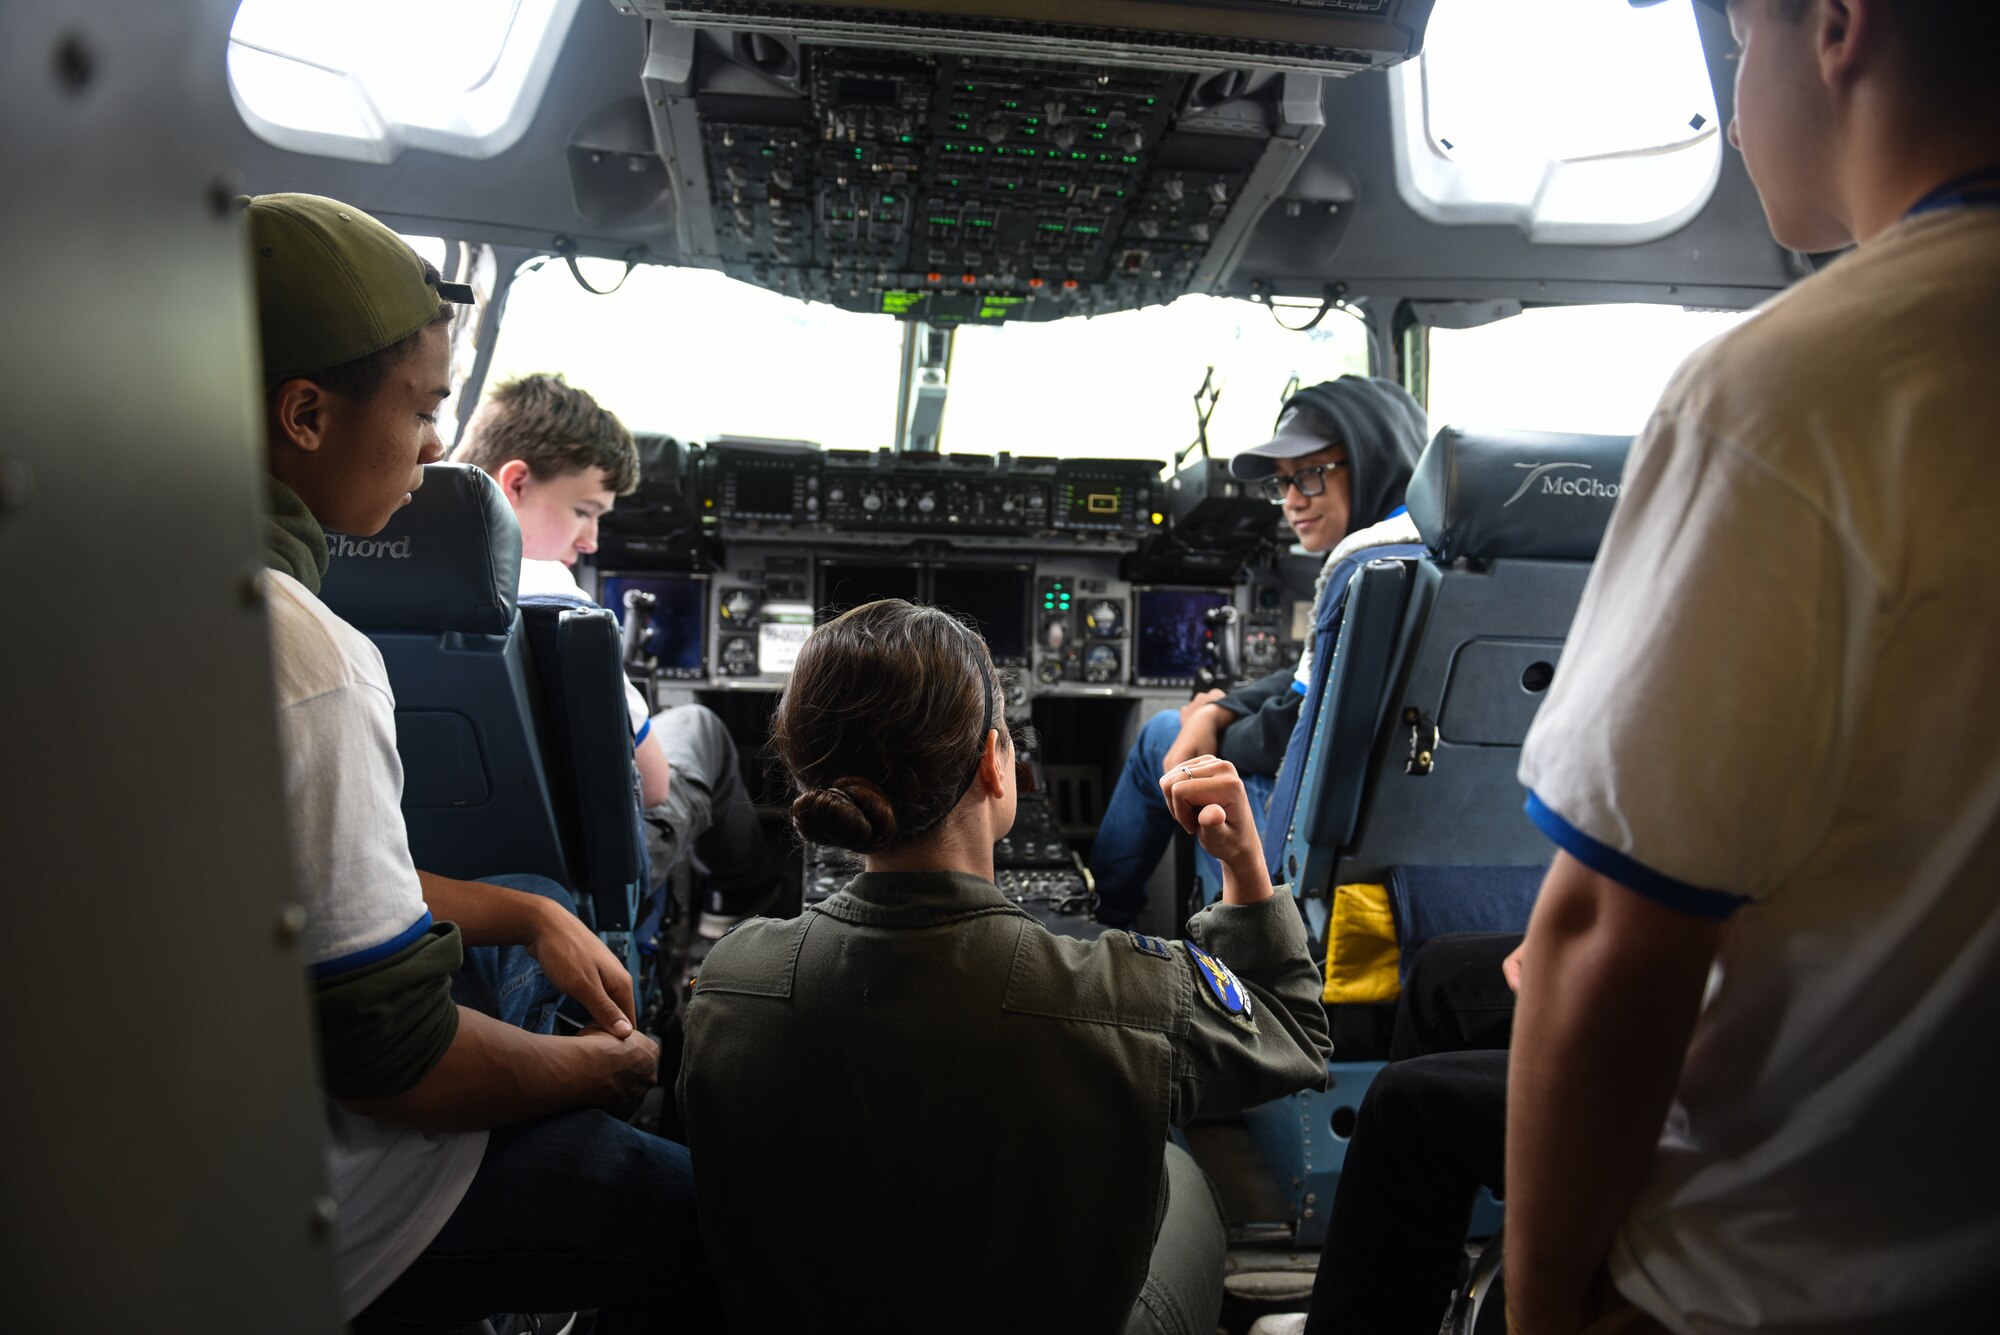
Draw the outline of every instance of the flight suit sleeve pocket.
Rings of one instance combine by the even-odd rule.
[[[1184,1028],[1181,986],[1171,954],[1155,953],[1167,947],[1153,938],[1136,938],[1128,932],[1108,932],[1095,943],[1054,936],[1026,924],[1018,936],[1003,1008],[1011,1012],[1174,1033]]]
[[[720,993],[786,998],[792,995],[798,958],[814,916],[809,913],[793,920],[757,919],[744,923],[715,944],[695,975],[695,994]]]

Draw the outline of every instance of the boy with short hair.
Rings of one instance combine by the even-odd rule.
[[[1983,1328],[2000,1300],[2000,1156],[1973,1079],[2000,1021],[2000,596],[1975,547],[2000,521],[2000,478],[1989,449],[2000,391],[2000,85],[1991,74],[2000,7],[1953,0],[1731,0],[1727,14],[1741,49],[1731,130],[1779,243],[1803,252],[1857,247],[1688,359],[1641,436],[1553,687],[1523,750],[1529,813],[1559,846],[1524,945],[1506,1115],[1506,1293],[1514,1330],[1558,1335],[1613,1321],[1619,1330],[1878,1332]]]
[[[472,417],[452,460],[477,466],[494,478],[520,522],[523,542],[520,597],[588,603],[570,568],[596,550],[599,520],[641,481],[635,440],[619,419],[559,374],[537,373],[503,382],[492,389]],[[691,850],[711,882],[700,924],[704,936],[717,937],[732,923],[771,905],[777,871],[743,780],[737,748],[719,717],[698,703],[679,706],[650,717],[645,697],[626,680],[653,872],[659,877]]]
[[[259,306],[269,487],[267,593],[283,773],[328,1104],[328,1165],[343,1319],[473,1322],[492,1314],[601,1308],[600,1331],[658,1328],[669,1310],[705,1311],[712,1297],[701,1255],[686,1151],[599,1111],[630,1112],[655,1080],[658,1048],[632,1027],[631,979],[549,883],[520,877],[512,887],[435,878],[413,867],[403,824],[393,696],[379,651],[316,596],[328,563],[326,528],[361,537],[379,532],[442,453],[434,422],[448,391],[450,301],[469,300],[371,216],[331,199],[274,194],[249,201],[247,217]],[[583,1003],[596,1021],[573,1038],[548,1035],[558,991]],[[454,1002],[454,989],[490,993],[503,971],[509,996],[501,1018]]]

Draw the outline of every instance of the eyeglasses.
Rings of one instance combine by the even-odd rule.
[[[1293,474],[1274,473],[1260,481],[1261,493],[1272,502],[1283,503],[1289,487],[1296,486],[1302,496],[1311,497],[1323,494],[1326,486],[1325,473],[1348,467],[1348,460],[1301,468]]]

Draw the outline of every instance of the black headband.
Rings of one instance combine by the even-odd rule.
[[[951,802],[930,821],[909,833],[921,834],[939,822],[956,807],[975,782],[984,756],[984,748],[993,724],[993,701],[997,686],[981,642],[970,629],[953,617],[953,623],[973,642],[975,660],[979,665],[984,706],[983,720],[977,738],[972,764]]]

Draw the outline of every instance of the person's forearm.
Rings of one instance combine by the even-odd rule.
[[[640,778],[642,807],[649,809],[665,801],[669,795],[671,783],[671,770],[669,761],[657,737],[649,734],[637,747],[634,754],[635,767]]]
[[[1260,857],[1241,861],[1238,865],[1221,863],[1222,893],[1221,902],[1237,905],[1253,904],[1269,898],[1274,892],[1266,869]]]
[[[560,909],[555,902],[538,895],[480,882],[464,881],[418,870],[423,896],[435,920],[456,923],[466,946],[524,945],[534,940],[543,923],[543,915]]]
[[[1510,1066],[1505,1177],[1507,1201],[1506,1289],[1509,1309],[1526,1335],[1569,1335],[1586,1320],[1589,1286],[1648,1170],[1698,1011],[1718,926],[1676,914],[1591,871],[1563,853],[1552,867],[1533,916],[1525,947]]]
[[[606,1096],[605,1064],[589,1043],[573,1038],[536,1035],[461,1005],[457,1033],[444,1057],[412,1088],[388,1099],[343,1100],[343,1107],[358,1114],[429,1130],[476,1130],[508,1125],[569,1108],[594,1104]]]
[[[1212,703],[1202,707],[1196,715],[1217,737],[1240,717],[1238,712],[1220,703]]]
[[[1165,768],[1169,770],[1198,756],[1216,754],[1222,733],[1237,716],[1230,710],[1211,704],[1191,712],[1184,718],[1180,731],[1165,757]]]

